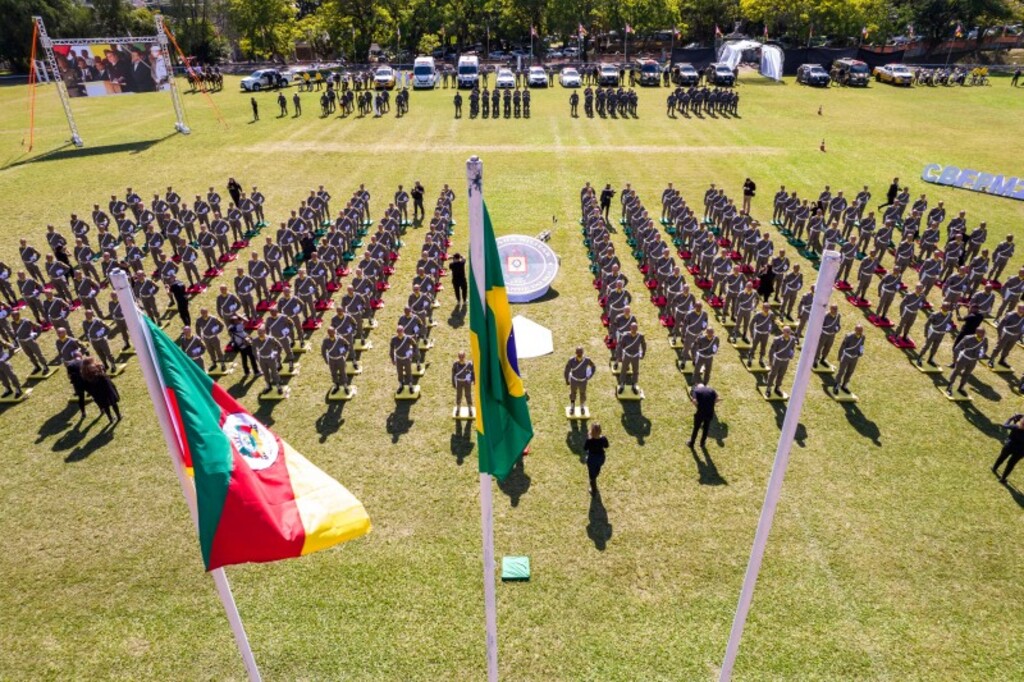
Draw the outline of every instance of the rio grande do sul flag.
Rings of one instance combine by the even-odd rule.
[[[257,420],[193,362],[149,318],[144,318],[173,426],[186,466],[192,469],[196,492],[200,546],[207,571],[238,563],[274,561],[308,554],[366,534],[372,525],[363,506],[346,488],[315,466]]]

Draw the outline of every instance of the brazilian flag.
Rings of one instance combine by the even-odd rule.
[[[482,225],[471,224],[470,287],[469,293],[471,350],[477,377],[475,386],[476,424],[480,473],[492,474],[500,481],[505,479],[532,438],[533,432],[524,386],[519,372],[511,312],[504,284],[500,259],[491,221],[484,203]]]

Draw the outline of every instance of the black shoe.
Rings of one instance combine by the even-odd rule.
[[[226,372],[226,363],[221,362],[221,370],[222,372]]]
[[[620,385],[617,390],[618,395],[619,394],[622,394],[624,390],[624,386],[622,386]]]
[[[1004,476],[1003,476],[999,478],[999,482],[1002,484],[1007,485],[1008,482],[1006,477]]]
[[[339,392],[340,388],[338,385],[334,385],[334,386],[331,392],[332,394],[336,394]]]
[[[265,395],[271,392],[272,389],[268,387],[261,391],[259,395]]]
[[[19,399],[23,396],[23,392],[20,390],[19,390],[15,392],[14,397],[15,399]]]
[[[927,364],[933,367],[938,367],[937,363],[934,362],[934,360],[930,359],[927,362]]]
[[[695,448],[694,447],[694,442],[692,441],[687,441],[687,446],[691,449]]]
[[[847,386],[845,385],[844,384],[841,388],[842,391],[848,394],[852,394],[851,393]]]
[[[634,394],[638,394],[639,392],[637,387],[635,384],[632,386],[632,390]]]
[[[958,389],[958,393],[964,396],[966,396],[968,395],[967,391],[963,388],[962,387]]]
[[[770,398],[772,394],[770,389],[766,390],[764,395],[765,395],[766,398]]]
[[[834,385],[832,388],[832,391],[834,395],[838,395],[839,391],[839,387]]]
[[[13,391],[11,390],[6,390],[1,396],[0,394],[0,398],[6,398],[10,397],[13,393]]]
[[[766,366],[762,357],[760,360],[759,358],[759,363],[760,367],[764,368]]]
[[[1006,362],[1003,360],[998,361],[999,366],[1006,368],[1010,368],[1010,365]]]
[[[780,396],[782,395],[781,391],[779,388],[775,388],[774,391],[775,395]]]

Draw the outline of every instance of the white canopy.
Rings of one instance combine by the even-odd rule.
[[[766,77],[777,81],[781,80],[783,71],[783,54],[781,49],[773,45],[767,45],[757,41],[749,40],[726,41],[721,47],[718,54],[718,61],[726,64],[733,70],[740,63],[744,52],[756,50],[760,51],[760,73]]]

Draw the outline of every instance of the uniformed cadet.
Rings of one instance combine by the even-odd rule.
[[[59,359],[66,367],[68,363],[74,360],[76,356],[80,356],[85,354],[85,350],[81,343],[76,339],[69,335],[64,327],[56,328],[57,337],[55,345]]]
[[[701,301],[695,301],[690,312],[684,316],[682,333],[683,337],[683,344],[682,353],[684,361],[693,361],[693,351],[694,345],[700,335],[703,334],[708,325],[708,315],[703,309]]]
[[[639,373],[640,361],[646,354],[646,341],[644,336],[638,332],[638,326],[635,322],[630,324],[629,332],[619,339],[616,350],[621,367],[619,378],[618,393],[622,394],[626,383],[630,383],[634,394],[640,393],[637,387]]]
[[[202,284],[202,276],[198,269],[199,251],[189,242],[185,242],[178,250],[177,254],[181,265],[184,269],[190,285]]]
[[[784,379],[790,362],[795,355],[796,339],[789,326],[784,326],[780,334],[773,341],[769,351],[770,367],[766,383],[765,396],[770,397],[772,393],[781,397],[781,384]]]
[[[958,377],[960,381],[957,391],[962,395],[967,395],[965,388],[967,380],[971,377],[978,362],[987,355],[988,343],[984,327],[979,327],[974,334],[963,337],[955,346],[953,350],[954,362],[953,370],[948,381],[947,395],[952,395],[954,383]]]
[[[937,366],[934,360],[935,355],[945,337],[953,327],[953,315],[951,306],[943,302],[940,310],[932,312],[927,321],[925,329],[925,343],[920,352],[917,359],[917,366],[923,366],[923,359],[927,356],[927,363],[931,366]]]
[[[888,321],[887,314],[896,294],[900,290],[902,274],[899,270],[894,269],[883,276],[880,280],[878,286],[878,300],[875,315],[882,320]]]
[[[857,244],[857,239],[855,236],[850,238],[847,242],[840,247],[840,252],[842,259],[836,281],[839,282],[849,283],[852,266],[856,259],[858,249]],[[829,247],[828,242],[825,247]]]
[[[1014,310],[1021,298],[1022,292],[1024,292],[1024,267],[1022,267],[1017,274],[1007,279],[1000,290],[1002,297],[1002,302],[995,316],[998,319],[1002,318],[1005,312]]]
[[[5,391],[1,397],[6,398],[13,396],[16,400],[22,397],[22,386],[10,363],[14,352],[15,347],[6,341],[0,341],[0,381],[3,384]]]
[[[271,337],[278,341],[278,353],[276,357],[279,364],[285,358],[289,364],[289,371],[294,371],[295,356],[293,348],[297,338],[299,328],[295,326],[292,320],[276,307],[270,309],[270,314],[264,326]]]
[[[45,373],[48,363],[41,350],[37,340],[41,332],[38,325],[30,320],[22,317],[20,311],[16,310],[11,313],[11,320],[17,347],[22,350],[33,365],[33,373]]]
[[[15,305],[18,301],[12,282],[13,271],[4,262],[0,261],[0,293],[8,305]]]
[[[807,292],[802,295],[797,305],[797,309],[798,325],[794,333],[798,339],[801,339],[812,309],[815,290],[815,286],[813,283]]]
[[[406,335],[403,327],[399,326],[396,330],[396,335],[390,340],[389,353],[391,363],[396,366],[399,384],[398,392],[405,387],[413,385],[412,368],[413,360],[417,353],[416,343],[413,337]]]
[[[242,307],[245,317],[252,319],[257,318],[257,313],[253,293],[257,288],[257,281],[251,276],[241,267],[236,268],[236,276],[234,280],[235,294]]]
[[[98,317],[102,317],[102,313],[97,301],[97,297],[101,290],[100,286],[96,281],[89,277],[85,277],[81,271],[75,271],[74,280],[77,294],[83,308],[88,310],[92,310]]]
[[[474,407],[472,394],[475,380],[474,368],[472,361],[466,359],[466,353],[460,350],[457,361],[453,363],[451,375],[451,379],[452,385],[456,392],[456,411],[460,409],[463,396],[465,396],[468,408],[472,411]]]
[[[1014,253],[1015,249],[1014,239],[1013,235],[1007,235],[1004,241],[997,245],[992,255],[992,266],[986,278],[991,281],[998,281],[1001,276],[1003,271]]]
[[[109,346],[110,329],[103,321],[96,317],[91,309],[86,309],[85,314],[85,319],[83,323],[83,337],[87,340],[107,371],[111,372],[115,369],[116,363],[115,358]]]
[[[13,344],[17,348],[17,343],[11,323],[10,316],[12,311],[10,307],[0,304],[0,338]]]
[[[794,264],[791,271],[782,276],[780,288],[782,290],[781,297],[780,313],[788,320],[793,321],[793,309],[795,306],[797,297],[803,285],[803,275],[801,274],[799,264]],[[780,251],[780,256],[783,255]]]
[[[878,263],[876,259],[869,255],[862,260],[858,269],[858,286],[853,298],[863,301],[864,300],[873,279]]]
[[[45,278],[39,266],[39,262],[41,259],[41,254],[33,247],[28,244],[26,239],[20,239],[19,252],[26,270],[33,279],[38,282],[44,282]]]
[[[596,366],[592,360],[584,355],[584,350],[582,346],[576,346],[575,355],[568,360],[564,369],[564,379],[570,390],[570,412],[574,411],[578,394],[581,409],[586,406],[587,385],[590,379],[596,372]]]
[[[910,341],[910,332],[917,317],[919,311],[922,307],[925,301],[923,284],[918,283],[912,292],[907,294],[901,302],[899,307],[900,313],[900,320],[895,329],[894,335],[906,342]]]
[[[760,311],[754,315],[751,321],[752,333],[752,345],[747,357],[747,366],[750,367],[755,354],[759,353],[758,360],[760,367],[765,367],[765,358],[771,333],[774,326],[774,314],[769,303],[763,302]]]
[[[37,322],[42,322],[44,318],[44,311],[43,302],[41,298],[44,290],[42,284],[37,280],[28,276],[25,271],[18,271],[17,276],[17,281],[19,293],[22,300],[24,300]]]
[[[210,315],[209,311],[206,307],[200,309],[200,315],[195,323],[195,332],[203,342],[211,361],[211,369],[220,363],[221,371],[226,371],[226,367],[222,344],[219,334],[225,329],[223,322],[215,316]]]
[[[455,119],[461,118],[462,114],[462,106],[463,100],[461,95],[457,90],[453,99],[455,110]]]
[[[578,112],[579,96],[577,92],[573,91],[569,99],[570,109],[570,113],[571,117],[576,118],[578,117]]]
[[[745,344],[750,342],[750,329],[751,321],[760,298],[753,287],[753,282],[747,281],[743,290],[737,298],[735,309],[735,323],[730,335],[730,341],[735,343],[739,337]]]
[[[136,272],[134,277],[133,286],[134,295],[142,305],[144,313],[154,321],[160,321],[160,313],[156,301],[156,297],[159,292],[159,286],[142,272]]]
[[[1021,338],[1024,331],[1024,304],[1019,304],[1016,311],[1009,313],[1000,320],[997,327],[998,333],[998,338],[993,354],[989,357],[988,366],[994,369],[994,363],[998,362],[1001,367],[1009,367],[1007,360],[1010,353]]]
[[[859,359],[863,356],[865,347],[865,339],[863,333],[863,328],[862,324],[856,324],[852,333],[848,333],[844,338],[838,350],[839,365],[832,388],[834,394],[838,394],[840,390],[850,394],[848,384],[856,368]]]
[[[346,366],[349,352],[349,341],[336,333],[337,329],[332,326],[327,329],[327,337],[321,342],[321,354],[330,371],[333,384],[331,394],[337,394],[342,387],[348,387],[349,379]]]
[[[68,318],[71,311],[70,305],[63,299],[55,296],[53,291],[47,290],[44,293],[45,299],[42,304],[43,305],[44,319],[48,322],[56,329],[65,329],[69,337],[74,337]]]
[[[114,326],[114,333],[119,334],[122,338],[124,342],[124,347],[122,351],[129,349],[131,345],[123,310],[117,296],[116,292],[111,292],[108,304],[108,317],[112,322]]]
[[[406,224],[409,220],[408,213],[408,205],[410,198],[408,192],[405,191],[402,185],[399,185],[394,197],[394,202],[399,211],[401,221]]]
[[[838,310],[838,306],[834,304],[830,304],[824,319],[817,349],[816,348],[814,367],[822,366],[829,367],[827,360],[835,339],[841,328],[841,316]]]
[[[710,380],[714,357],[717,353],[719,348],[719,340],[713,328],[709,326],[705,329],[703,334],[695,342],[693,351],[694,361],[694,382],[708,384]]]
[[[282,383],[279,369],[282,355],[285,349],[289,348],[288,343],[282,344],[275,337],[268,335],[266,327],[261,327],[257,332],[257,337],[253,342],[253,350],[258,363],[259,369],[265,379],[266,387],[260,394],[264,395],[276,389],[280,393],[282,389]]]
[[[45,258],[45,265],[50,284],[56,291],[58,296],[70,301],[76,298],[72,294],[68,286],[67,278],[71,273],[71,269],[61,262],[55,259],[52,254],[47,254]],[[75,274],[81,274],[77,270]]]

